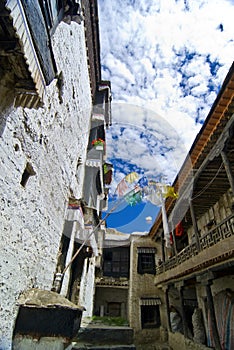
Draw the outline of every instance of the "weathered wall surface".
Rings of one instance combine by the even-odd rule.
[[[223,195],[216,204],[207,211],[204,215],[199,218],[198,218],[197,222],[198,228],[201,233],[201,236],[205,234],[217,224],[221,222],[227,218],[228,216],[232,214],[232,203],[233,199],[232,198],[231,191],[229,191]],[[193,227],[191,227],[188,231],[188,236],[190,241],[192,241],[193,233]],[[213,227],[208,227],[207,224],[211,222],[214,221]]]
[[[95,309],[94,311],[96,315],[100,315],[101,317],[101,308],[104,307],[104,315],[108,315],[108,303],[114,303],[116,302],[121,303],[121,317],[127,319],[128,317],[128,304],[127,306],[128,298],[128,291],[129,290],[120,288],[102,287],[96,287],[95,302]]]
[[[176,350],[180,349],[181,350],[206,350],[211,349],[203,345],[195,343],[194,342],[189,340],[189,339],[184,338],[184,336],[180,333],[176,332],[176,333],[169,332],[169,344],[171,348],[171,349]]]
[[[44,107],[37,110],[32,110],[12,107],[5,113],[6,124],[0,139],[0,157],[1,161],[0,180],[0,207],[1,211],[0,226],[0,292],[1,314],[0,349],[10,349],[13,325],[17,312],[16,301],[20,293],[27,288],[36,287],[47,289],[51,288],[57,260],[57,255],[64,222],[64,218],[68,197],[73,193],[77,198],[81,197],[83,180],[81,176],[76,176],[78,157],[85,158],[90,118],[91,104],[90,87],[87,63],[83,24],[79,25],[75,23],[68,25],[61,22],[53,36],[53,48],[58,71],[62,73],[63,80],[59,88],[55,79],[47,89]],[[30,177],[25,187],[20,184],[27,162],[32,165],[36,175]]]

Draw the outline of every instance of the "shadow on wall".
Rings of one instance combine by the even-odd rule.
[[[1,137],[4,131],[6,125],[7,117],[8,113],[7,112],[8,109],[13,106],[14,100],[14,80],[13,73],[4,73],[0,66],[0,94],[1,98],[0,105],[0,137]]]

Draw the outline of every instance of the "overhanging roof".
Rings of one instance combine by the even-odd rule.
[[[190,181],[189,176],[194,176],[203,163],[207,156],[214,146],[222,133],[225,126],[231,118],[234,112],[234,63],[233,63],[225,79],[218,95],[209,113],[188,154],[173,184],[175,191],[183,192],[183,187],[185,187],[187,180]],[[195,191],[192,196],[197,198],[199,200],[194,199],[193,204],[197,215],[201,214],[214,204],[215,204],[220,196],[228,190],[229,186],[227,179],[225,170],[221,163],[222,163],[220,156],[216,156],[204,168],[196,182]],[[227,153],[234,172],[234,155],[232,151],[234,148],[234,143],[233,138],[230,138],[226,148]],[[162,223],[162,218],[161,213],[159,213],[149,233],[151,237],[155,236]],[[175,204],[171,198],[166,199],[166,205],[167,213],[170,214]],[[209,192],[204,191],[201,198],[201,194],[206,185]],[[233,131],[233,124],[229,131]]]

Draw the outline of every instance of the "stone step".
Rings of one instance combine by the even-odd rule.
[[[154,343],[152,344],[144,344],[143,346],[143,344],[136,346],[137,350],[172,350],[172,348],[166,343]]]
[[[97,345],[79,344],[78,343],[74,345],[73,346],[71,350],[136,350],[136,347],[133,345]]]
[[[107,344],[116,345],[133,345],[133,329],[129,327],[121,327],[101,326],[103,327],[97,326],[92,326],[94,325],[86,327],[81,327],[78,333],[77,338],[77,342],[81,343],[93,345],[97,344],[99,346],[103,345],[107,346]]]

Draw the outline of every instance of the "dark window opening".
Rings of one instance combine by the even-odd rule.
[[[141,305],[141,321],[142,329],[149,328],[155,328],[160,327],[161,322],[160,321],[160,314],[159,305]]]
[[[81,278],[82,276],[85,259],[91,257],[92,253],[92,251],[91,247],[85,246],[84,246],[76,257],[72,263],[71,268],[70,280],[69,285],[69,289],[68,293],[67,298],[73,302],[73,303],[78,304],[79,300],[79,289]],[[81,246],[81,244],[77,242],[74,242],[74,245],[73,256]],[[87,262],[87,270],[89,266],[89,259]]]
[[[57,72],[57,69],[53,53],[51,42],[50,34],[47,22],[44,11],[47,4],[51,8],[54,3],[57,7],[57,0],[43,0],[37,1],[21,0],[22,5],[24,9],[27,20],[34,45],[36,54],[40,64],[40,66],[47,86],[53,80]],[[40,35],[37,34],[40,33]]]
[[[93,144],[91,143],[95,140],[98,140],[99,138],[105,141],[105,135],[104,124],[97,126],[92,126],[89,137],[88,150],[89,150],[93,148]]]
[[[175,237],[176,246],[177,252],[179,252],[185,248],[188,244],[188,237],[186,232],[182,235],[184,236],[179,237]]]
[[[40,3],[42,10],[48,29],[50,29],[50,30],[58,25],[58,24],[62,19],[64,11],[63,6],[62,0],[40,0]]]
[[[193,333],[193,329],[192,318],[195,308],[199,307],[198,306],[198,303],[196,299],[184,299],[184,310],[187,323],[188,328],[192,335],[194,335]]]
[[[129,277],[129,248],[125,247],[121,248],[106,249],[104,250],[103,259],[104,259],[103,266],[103,273],[105,276],[120,277]]]
[[[70,238],[63,234],[61,238],[59,250],[57,266],[57,272],[62,272],[64,270],[66,261],[67,254],[69,247],[70,242]]]
[[[147,273],[150,274],[154,274],[156,273],[155,258],[155,254],[153,253],[138,253],[138,272],[139,274],[143,274]]]
[[[100,171],[98,171],[96,177],[96,188],[97,192],[99,195],[102,194],[102,189],[101,178]]]
[[[32,176],[36,174],[31,164],[29,163],[27,163],[24,171],[22,175],[21,181],[20,184],[24,187],[25,187],[28,180],[30,176]]]
[[[65,267],[67,254],[69,247],[70,241],[70,237],[68,237],[65,235],[63,233],[60,242],[59,250],[58,254],[58,258],[57,262],[56,271],[54,275],[53,285],[51,290],[56,292],[59,293],[60,293],[62,285],[62,281],[63,279],[61,275],[62,274]]]

